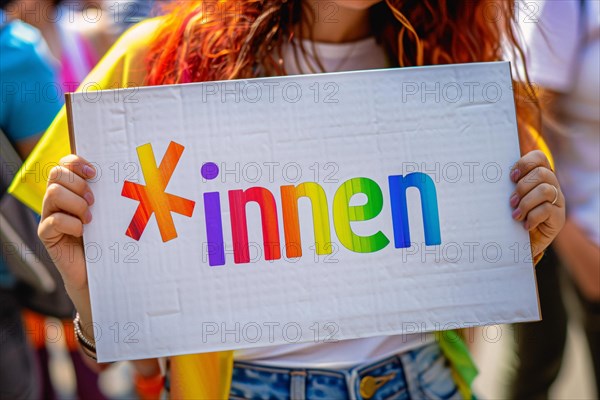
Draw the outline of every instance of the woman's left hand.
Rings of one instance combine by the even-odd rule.
[[[549,161],[542,151],[536,150],[528,153],[519,160],[511,170],[510,176],[512,181],[516,183],[516,187],[510,198],[510,204],[514,209],[512,215],[515,220],[521,221],[530,234],[532,251],[534,258],[543,252],[551,243],[563,227],[565,222],[565,200],[556,176],[552,170]]]

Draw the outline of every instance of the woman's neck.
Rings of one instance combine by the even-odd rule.
[[[309,17],[304,20],[303,33],[303,37],[317,42],[332,43],[341,43],[357,41],[371,36],[370,13],[370,9],[357,10],[341,7],[324,7],[319,1],[310,4],[314,4],[313,17]]]

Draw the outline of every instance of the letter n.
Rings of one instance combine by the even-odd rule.
[[[280,259],[281,255],[277,214],[276,204],[272,193],[264,187],[253,187],[246,190],[235,190],[229,191],[229,201],[234,253],[234,262],[237,264],[250,262],[246,209],[247,202],[256,202],[260,208],[264,248],[266,260],[273,260]]]
[[[405,176],[397,175],[388,177],[391,203],[392,219],[394,231],[395,248],[406,248],[410,247],[411,243],[407,202],[406,191],[409,187],[418,188],[420,195],[426,245],[437,245],[441,244],[441,237],[436,188],[433,180],[427,174],[416,172]]]
[[[286,248],[286,254],[288,258],[302,257],[302,250],[298,210],[298,201],[300,197],[305,197],[309,198],[311,203],[313,216],[313,226],[315,241],[316,254],[323,255],[331,253],[331,246],[329,246],[331,239],[328,206],[325,192],[319,184],[314,182],[304,182],[295,187],[291,185],[281,186],[281,193],[284,229]]]

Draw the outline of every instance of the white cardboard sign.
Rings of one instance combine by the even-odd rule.
[[[110,361],[314,341],[335,340],[540,319],[527,231],[511,219],[509,167],[520,157],[509,63],[485,63],[215,82],[72,94],[68,100],[71,132],[78,154],[95,163],[100,175],[91,185],[96,201],[92,208],[94,221],[85,228],[84,240],[99,360]]]

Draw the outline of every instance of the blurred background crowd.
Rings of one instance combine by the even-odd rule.
[[[530,78],[535,85],[544,115],[544,135],[554,155],[557,172],[568,201],[568,221],[564,231],[537,267],[539,294],[544,318],[543,322],[467,330],[465,336],[481,372],[475,383],[475,392],[482,398],[597,398],[600,351],[600,261],[598,248],[600,244],[598,211],[600,198],[600,0],[548,0],[524,2],[530,21],[519,28],[525,45]],[[0,74],[1,94],[0,123],[3,161],[26,158],[63,104],[64,93],[74,91],[110,47],[127,28],[143,19],[160,14],[165,1],[0,0]],[[87,362],[78,350],[70,317],[73,311],[61,296],[47,287],[60,286],[60,277],[41,273],[31,266],[29,275],[18,274],[14,254],[3,243],[0,271],[0,398],[89,399],[116,398],[158,399],[162,377],[137,377],[128,363],[117,363],[102,369]],[[15,204],[7,204],[6,187],[15,171],[3,168],[0,211],[3,241],[13,243],[10,218],[16,218]],[[32,243],[24,243],[34,256],[39,249]]]

